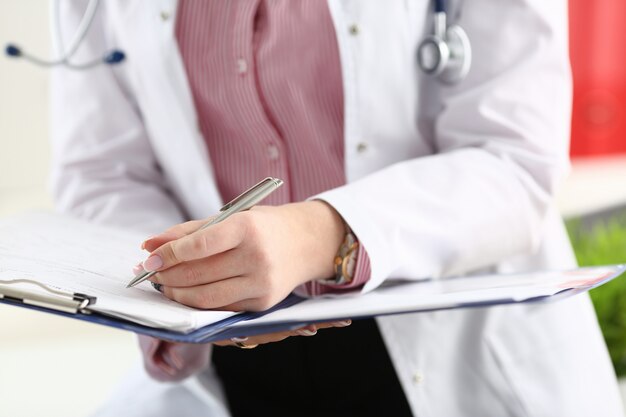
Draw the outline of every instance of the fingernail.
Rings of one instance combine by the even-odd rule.
[[[235,343],[242,343],[248,340],[250,338],[246,337],[235,337],[231,338],[231,341]]]
[[[148,351],[147,355],[148,357],[152,357],[154,355],[158,348],[160,343],[158,339],[152,339],[147,349]]]
[[[170,358],[174,366],[178,369],[182,369],[184,365],[182,359],[175,349],[170,350]]]
[[[331,324],[335,327],[346,327],[351,325],[353,321],[349,320],[345,320],[341,321],[334,322]]]
[[[174,376],[179,368],[174,364],[170,355],[166,352],[164,352],[161,356],[162,363],[161,364],[161,369],[165,371],[167,373],[172,376]]]
[[[163,262],[160,256],[156,255],[151,255],[144,261],[142,265],[144,269],[148,272],[156,271],[157,270],[163,266]]]
[[[147,238],[141,243],[141,249],[144,250],[145,248],[146,243],[154,238],[154,236],[151,236]]]
[[[175,377],[177,373],[175,369],[174,369],[169,365],[165,362],[164,361],[162,362],[157,364],[156,366],[163,372],[171,377]]]
[[[155,282],[150,282],[153,288],[158,291],[162,293],[163,293],[162,284],[154,283]]]
[[[312,336],[316,335],[317,331],[318,330],[313,331],[308,329],[299,329],[295,332],[298,334],[302,336]]]

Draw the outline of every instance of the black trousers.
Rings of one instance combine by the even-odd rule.
[[[375,321],[371,319],[355,320],[350,327],[320,330],[317,335],[310,337],[300,336],[246,350],[229,347],[214,347],[213,364],[223,383],[230,408],[234,417],[247,416],[322,416],[326,417],[341,416],[412,416],[411,412]]]

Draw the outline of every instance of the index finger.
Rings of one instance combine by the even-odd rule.
[[[204,224],[212,218],[210,218],[203,220],[195,220],[175,225],[156,235],[151,236],[142,242],[141,248],[151,252],[169,241],[175,240],[192,233],[196,231]]]
[[[237,247],[243,240],[245,233],[245,228],[236,214],[221,222],[164,244],[153,251],[151,255],[143,262],[144,269],[149,272],[164,270],[184,262],[200,259],[220,253]]]

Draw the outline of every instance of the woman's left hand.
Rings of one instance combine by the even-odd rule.
[[[258,206],[248,211],[237,213],[222,221],[203,230],[197,231],[207,220],[193,221],[178,225],[145,241],[143,247],[152,253],[143,263],[143,268],[148,271],[158,271],[150,280],[160,285],[160,289],[166,297],[186,305],[203,309],[262,311],[274,306],[298,286],[311,280],[330,278],[334,275],[333,260],[345,234],[345,227],[339,214],[329,205],[321,201],[311,201],[274,207]]]
[[[211,344],[197,344],[177,343],[161,340],[147,336],[139,335],[139,342],[143,356],[144,366],[149,375],[156,380],[169,382],[180,381],[204,369],[209,365]],[[281,341],[289,337],[298,336],[314,336],[318,330],[334,327],[345,327],[351,325],[351,320],[312,324],[293,330],[289,330],[235,339],[229,339],[212,343],[219,346],[236,346],[246,348],[253,348],[260,345]]]
[[[210,359],[211,344],[192,344],[168,342],[147,336],[139,335],[139,344],[141,349],[146,372],[153,378],[159,381],[168,382],[178,381],[182,380],[207,367]]]

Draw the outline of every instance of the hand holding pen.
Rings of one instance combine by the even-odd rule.
[[[335,271],[331,261],[345,231],[339,215],[328,205],[319,201],[291,204],[275,207],[255,207],[249,211],[245,211],[283,183],[275,182],[275,186],[260,187],[262,183],[271,184],[267,178],[224,207],[219,215],[208,221],[194,221],[178,225],[145,241],[142,247],[152,253],[143,265],[138,265],[136,273],[142,272],[130,284],[136,284],[147,278],[166,296],[174,300],[194,307],[233,310],[264,310],[279,302],[297,286],[308,280],[332,276]],[[171,381],[181,380],[207,366],[210,346],[180,344],[139,336],[147,372],[158,380]],[[311,324],[298,329],[218,342],[214,344],[251,348],[261,344],[276,342],[292,336],[314,336],[319,329],[348,326],[352,322],[346,321]]]
[[[325,279],[334,276],[334,256],[344,237],[345,229],[341,217],[331,206],[321,201],[311,201],[274,206],[252,206],[260,201],[258,191],[263,183],[270,184],[271,178],[252,188],[229,204],[212,221],[192,221],[175,226],[165,233],[153,237],[144,242],[144,248],[152,253],[142,264],[147,274],[136,277],[135,280],[150,279],[166,297],[186,305],[198,308],[237,311],[262,311],[274,306],[300,285],[312,280]]]
[[[267,177],[243,193],[221,208],[220,213],[212,218],[201,226],[189,233],[197,232],[224,220],[235,213],[248,210],[264,199],[283,184],[283,180]],[[129,283],[126,288],[132,287],[152,277],[157,272],[145,270],[146,265],[144,265],[144,271],[140,273],[133,279]]]

